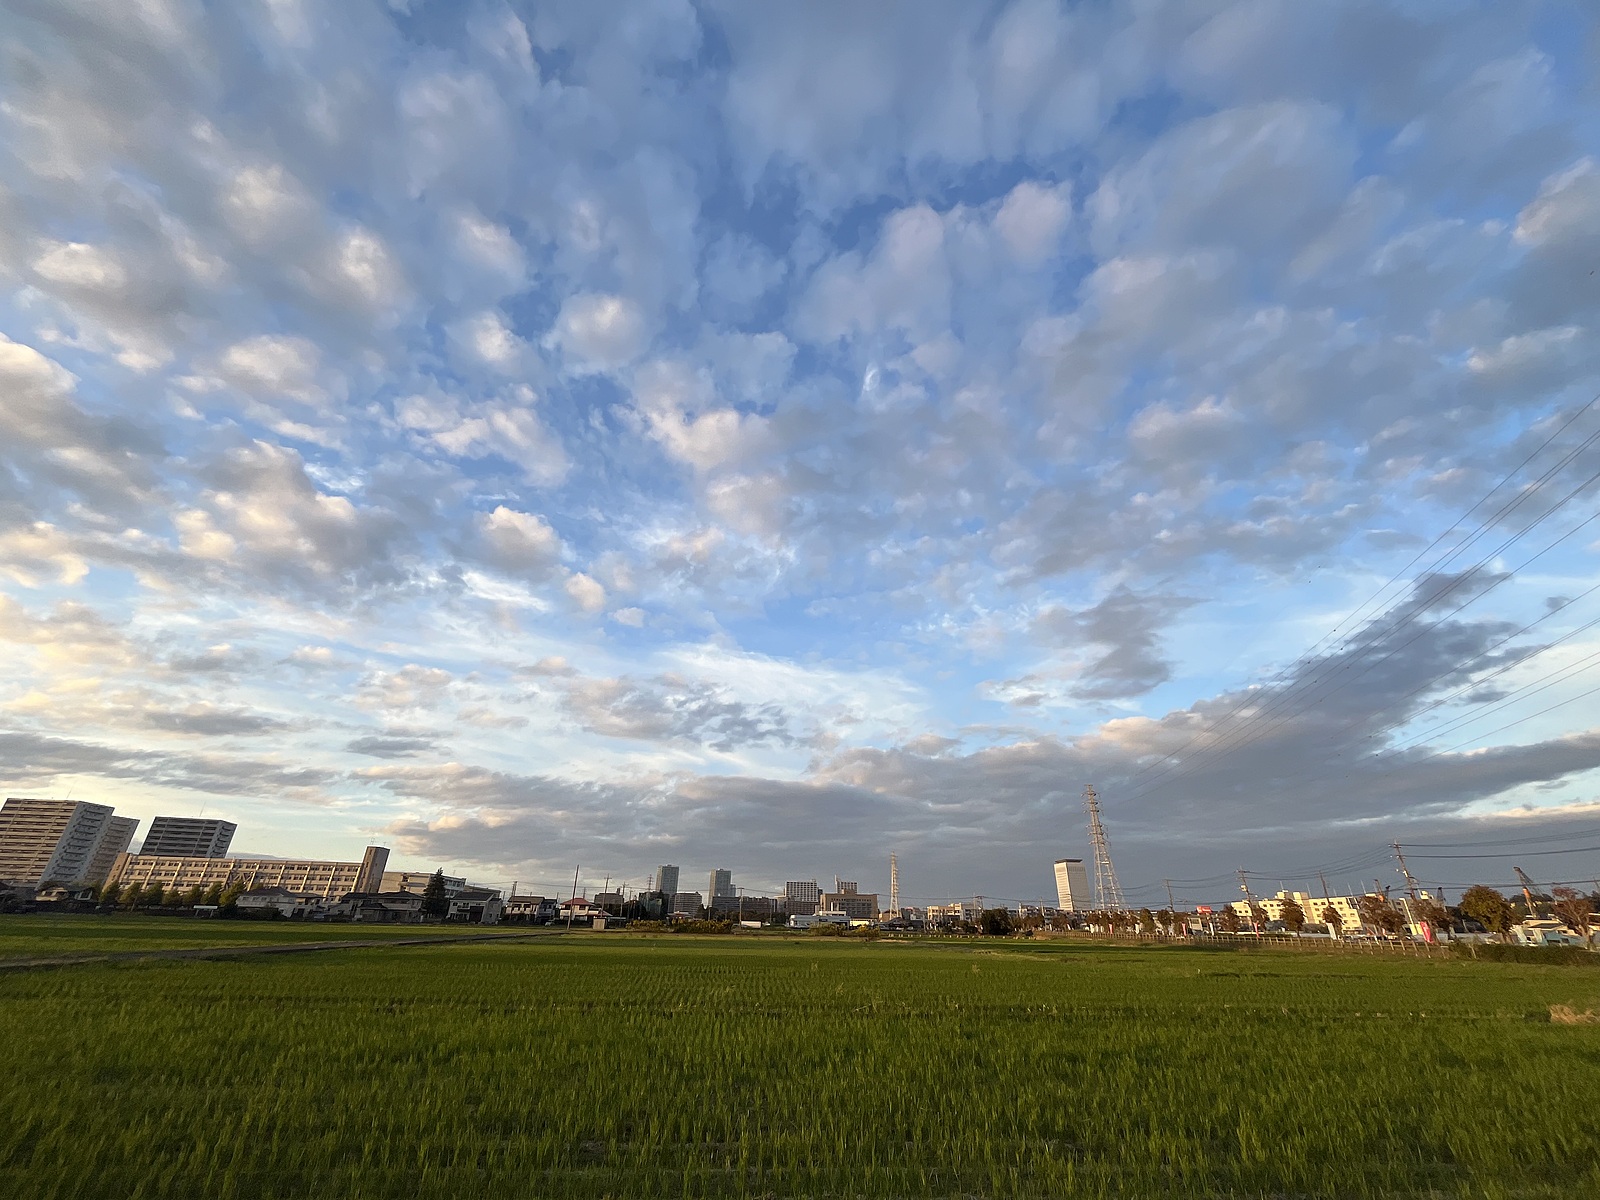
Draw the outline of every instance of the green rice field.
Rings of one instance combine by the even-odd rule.
[[[801,938],[700,938],[582,934],[534,940],[204,960],[125,962],[1,972],[0,1196],[21,1198],[510,1197],[1049,1197],[1094,1196],[1329,1197],[1597,1197],[1600,1188],[1600,1025],[1551,1023],[1551,1005],[1600,1010],[1600,969],[1426,958],[1047,943],[872,944]],[[28,935],[8,922],[8,946]]]
[[[482,934],[481,928],[466,926],[412,926],[283,921],[214,920],[121,914],[108,915],[0,915],[0,961],[66,955],[87,955],[144,951],[289,944],[300,942],[373,940]]]

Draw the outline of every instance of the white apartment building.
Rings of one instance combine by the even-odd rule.
[[[237,829],[234,823],[216,819],[164,816],[153,817],[140,849],[141,854],[168,857],[201,857],[220,858],[226,855]]]
[[[422,895],[433,876],[433,872],[401,871],[388,871],[383,873],[380,891],[387,893],[403,892],[410,894]],[[446,897],[453,900],[469,886],[465,877],[454,877],[446,875],[443,879]]]
[[[1270,922],[1281,922],[1285,900],[1291,900],[1300,907],[1308,924],[1325,924],[1322,914],[1330,905],[1339,916],[1342,932],[1360,932],[1363,927],[1358,906],[1359,896],[1315,896],[1299,891],[1281,891],[1274,896],[1259,899],[1255,902]],[[1228,906],[1247,923],[1252,919],[1248,901],[1234,901]]]
[[[276,859],[225,858],[124,854],[119,857],[110,882],[144,887],[156,882],[168,890],[220,884],[225,888],[238,885],[247,888],[278,887],[297,894],[315,894],[334,901],[351,892],[374,892],[381,889],[389,851],[386,847],[368,846],[362,862]]]
[[[0,881],[31,885],[49,881],[66,884],[99,883],[119,852],[125,849],[138,823],[133,818],[116,818],[110,806],[92,803],[11,797],[0,808]]]
[[[1091,910],[1093,906],[1084,862],[1080,859],[1060,859],[1055,861],[1054,868],[1058,897],[1058,909],[1063,912],[1079,912]]]
[[[929,905],[927,909],[927,920],[929,924],[937,924],[947,921],[959,921],[976,922],[981,918],[982,910],[975,901],[961,900],[941,905]]]

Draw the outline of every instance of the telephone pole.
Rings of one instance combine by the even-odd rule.
[[[1417,883],[1413,875],[1409,872],[1400,843],[1396,841],[1392,845],[1398,864],[1398,871],[1405,879],[1410,899],[1414,904],[1419,899]]]
[[[1095,859],[1095,884],[1097,905],[1103,912],[1121,912],[1125,910],[1125,901],[1112,864],[1106,835],[1101,819],[1097,793],[1091,784],[1084,788],[1083,796],[1089,819],[1091,840]]]
[[[1237,870],[1241,889],[1245,897],[1252,927],[1252,931],[1258,934],[1261,932],[1255,915],[1257,907],[1248,883],[1246,870],[1242,867]]]
[[[1168,897],[1168,911],[1172,924],[1171,929],[1175,932],[1178,925],[1177,910],[1170,879],[1164,879],[1164,883]],[[1183,926],[1186,937],[1188,930],[1186,921]]]

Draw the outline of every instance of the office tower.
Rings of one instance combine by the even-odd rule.
[[[138,826],[137,818],[111,816],[92,856],[89,868],[85,876],[85,882],[100,885],[107,880],[119,856],[127,851]]]
[[[1088,911],[1091,906],[1088,880],[1083,859],[1062,859],[1055,861],[1054,867],[1058,898],[1058,909],[1069,912]]]
[[[709,902],[714,904],[715,900],[736,895],[731,880],[731,871],[727,869],[717,869],[710,872],[708,892]]]
[[[655,880],[655,891],[663,893],[668,896],[672,896],[677,893],[679,884],[679,867],[675,865],[661,865],[657,870]]]
[[[221,858],[225,856],[237,828],[233,822],[211,819],[165,816],[153,817],[139,853],[169,856]]]
[[[0,809],[0,880],[33,886],[44,882],[79,883],[88,881],[102,837],[106,834],[113,815],[112,807],[93,803],[7,797]]]
[[[822,893],[816,881],[790,881],[785,884],[785,910],[790,915],[811,915],[816,912]]]

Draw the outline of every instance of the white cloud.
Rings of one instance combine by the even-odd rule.
[[[605,587],[588,575],[580,572],[574,572],[567,579],[564,585],[567,595],[586,613],[597,613],[605,607],[607,597]]]
[[[547,342],[563,352],[570,369],[582,373],[615,370],[633,361],[647,346],[648,336],[643,315],[635,303],[624,296],[591,293],[572,296],[564,302]]]
[[[561,539],[542,517],[514,510],[502,505],[478,518],[479,531],[487,548],[490,561],[497,567],[514,573],[539,575],[548,572],[559,560],[562,547]]]
[[[994,224],[1015,259],[1024,265],[1035,266],[1052,257],[1071,215],[1070,187],[1045,187],[1031,181],[1024,181],[1010,192],[996,214]]]

